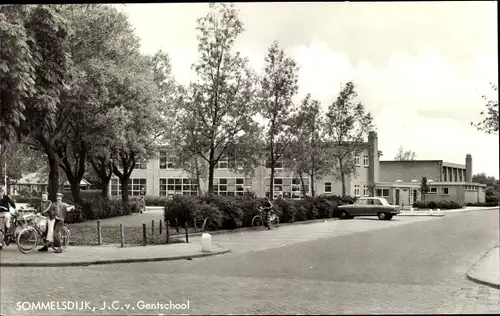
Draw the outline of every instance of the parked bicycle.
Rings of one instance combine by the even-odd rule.
[[[270,210],[266,212],[263,207],[259,207],[259,209],[258,214],[253,217],[252,222],[252,227],[255,229],[265,226],[269,229],[273,226],[277,227],[278,225],[279,227],[279,217],[271,210]]]
[[[20,252],[27,254],[33,251],[40,243],[47,244],[46,236],[44,236],[45,227],[42,228],[37,221],[44,221],[47,226],[47,219],[45,216],[30,214],[32,216],[24,216],[28,224],[19,234],[17,238],[17,245]],[[70,238],[70,230],[63,224],[60,231],[59,236],[61,243],[61,248],[64,249],[68,246]]]
[[[8,230],[7,231],[6,226],[2,227],[0,227],[0,231],[3,233],[5,245],[7,246],[12,242],[16,242],[16,232],[20,226],[21,227],[26,226],[27,222],[25,221],[23,216],[20,220],[20,215],[18,211],[12,212],[11,210],[10,223],[10,229]],[[1,209],[7,210],[7,208],[3,206],[0,206]]]

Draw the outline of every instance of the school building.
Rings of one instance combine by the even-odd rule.
[[[468,154],[466,166],[438,161],[380,161],[382,153],[378,148],[378,138],[376,132],[369,132],[368,141],[361,145],[359,153],[354,158],[356,169],[355,175],[346,178],[346,195],[355,196],[367,196],[373,195],[384,197],[391,203],[405,205],[421,200],[420,187],[420,178],[428,177],[431,190],[425,197],[426,201],[439,200],[462,202],[471,202],[484,201],[484,190],[480,184],[471,182],[472,172],[472,157]],[[158,158],[144,163],[137,163],[129,181],[129,191],[131,196],[137,196],[144,192],[150,196],[164,196],[177,194],[186,195],[197,195],[208,190],[208,178],[194,179],[186,172],[175,166],[173,157],[168,156],[167,151],[162,151]],[[241,195],[246,191],[251,191],[261,197],[268,196],[270,191],[270,170],[264,161],[254,169],[254,173],[250,178],[231,170],[235,161],[225,157],[218,162],[214,176],[214,193],[229,196]],[[300,199],[302,195],[301,181],[298,176],[284,167],[283,162],[279,162],[275,170],[274,187],[274,198],[280,196],[287,198]],[[315,195],[342,195],[342,183],[332,175],[314,180]],[[121,185],[118,178],[112,177],[110,188],[110,195],[116,197],[121,196]],[[306,195],[311,195],[311,180],[303,176]],[[375,188],[371,194],[370,187]]]

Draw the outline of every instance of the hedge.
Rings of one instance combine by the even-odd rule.
[[[251,222],[253,217],[258,214],[259,206],[264,206],[265,199],[249,195],[232,197],[228,196],[207,195],[199,197],[195,196],[184,196],[176,195],[166,202],[164,210],[164,217],[165,221],[169,221],[172,226],[183,227],[187,223],[188,227],[194,226],[194,220],[198,221],[208,218],[206,229],[209,230],[230,229],[234,229],[242,227],[251,227]],[[338,217],[337,206],[345,204],[351,204],[357,199],[350,197],[342,198],[334,196],[321,196],[313,198],[309,197],[302,200],[292,200],[279,198],[273,202],[273,206],[274,210],[279,217],[281,223],[288,223],[298,221]]]
[[[498,201],[488,201],[490,202],[476,203],[467,203],[466,206],[477,207],[490,207],[499,206],[499,205]]]
[[[414,209],[415,208],[426,209],[460,209],[464,207],[460,204],[453,201],[431,201],[429,202],[417,202],[413,204]]]

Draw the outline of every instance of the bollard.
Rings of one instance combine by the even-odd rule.
[[[124,245],[124,229],[123,224],[120,224],[120,228],[121,240],[121,246],[123,249]]]
[[[162,220],[160,220],[159,223],[159,235],[163,234],[162,233]]]
[[[101,245],[102,243],[101,227],[100,222],[101,221],[97,220],[97,231],[98,237],[97,235],[98,239],[98,245]]]
[[[152,220],[152,236],[154,236],[154,220]]]
[[[186,239],[186,243],[189,243],[188,236],[188,221],[185,221],[185,231]]]
[[[166,223],[166,244],[170,243],[169,242],[169,229],[170,223],[168,220]]]
[[[143,246],[146,246],[147,244],[147,234],[146,225],[147,224],[143,223]]]
[[[202,242],[201,241],[202,252],[211,252],[212,245],[211,240],[211,235],[207,233],[203,233],[201,238]]]

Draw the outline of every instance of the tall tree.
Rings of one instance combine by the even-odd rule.
[[[57,155],[52,145],[55,140],[61,133],[62,128],[56,122],[56,112],[60,102],[61,93],[69,87],[65,84],[71,79],[70,67],[71,63],[68,32],[71,31],[61,14],[61,7],[49,5],[23,6],[11,6],[1,7],[4,21],[9,21],[14,32],[7,31],[7,38],[14,46],[14,50],[10,51],[9,46],[0,45],[6,48],[7,63],[0,62],[3,71],[2,78],[2,111],[6,109],[7,122],[1,125],[7,132],[1,136],[9,135],[9,127],[15,127],[17,134],[27,135],[38,144],[46,155],[49,167],[49,197],[54,200],[58,191],[59,175],[59,163]],[[20,76],[16,74],[18,70],[22,70]],[[19,54],[27,54],[23,58]]]
[[[394,158],[394,160],[399,161],[411,161],[415,160],[416,156],[416,153],[410,150],[405,150],[403,146],[401,145],[398,150],[398,152]]]
[[[274,197],[274,184],[275,170],[278,166],[278,162],[283,160],[289,151],[291,142],[295,139],[297,134],[301,129],[304,118],[297,113],[297,109],[292,100],[297,93],[298,89],[298,67],[293,59],[285,55],[284,50],[280,48],[278,42],[274,41],[268,51],[268,55],[265,59],[264,74],[260,81],[260,89],[258,97],[258,102],[261,108],[260,113],[265,121],[264,131],[266,142],[266,156],[267,160],[266,167],[271,168],[270,183],[270,198]]]
[[[342,195],[346,196],[346,187],[345,183],[346,177],[355,174],[356,170],[354,162],[354,156],[360,152],[364,139],[370,130],[373,129],[373,119],[370,113],[365,109],[364,105],[356,100],[357,95],[353,82],[349,82],[341,89],[340,94],[337,98],[329,107],[327,114],[327,133],[329,142],[334,146],[335,150],[333,155],[336,159],[335,165],[338,170],[337,175],[339,175],[342,183]]]
[[[218,162],[227,152],[230,145],[246,146],[245,140],[254,139],[248,134],[254,132],[256,124],[253,119],[257,106],[253,100],[255,77],[248,65],[248,60],[238,53],[232,54],[232,48],[235,40],[243,30],[243,25],[233,4],[220,3],[218,4],[210,3],[210,13],[198,20],[198,48],[201,58],[192,66],[197,74],[197,80],[186,89],[186,95],[177,107],[180,128],[178,130],[183,139],[181,143],[191,152],[195,154],[208,164],[208,187],[209,193],[213,192],[214,171]]]
[[[484,118],[481,122],[476,122],[478,123],[471,122],[471,125],[477,128],[477,130],[484,132],[488,134],[498,134],[499,128],[499,114],[497,92],[497,85],[490,82],[491,87],[495,94],[496,99],[488,98],[487,96],[483,96],[483,98],[486,102],[486,109],[480,113]]]
[[[298,131],[297,138],[291,143],[291,147],[288,156],[288,163],[294,166],[294,171],[299,174],[303,190],[303,195],[306,195],[303,180],[303,174],[307,175],[311,181],[311,195],[315,197],[315,180],[319,180],[331,171],[331,165],[336,162],[332,158],[330,147],[326,142],[325,131],[325,118],[321,112],[320,103],[316,100],[312,100],[311,96],[309,93],[303,100],[299,110],[299,114],[304,120],[303,128]]]

